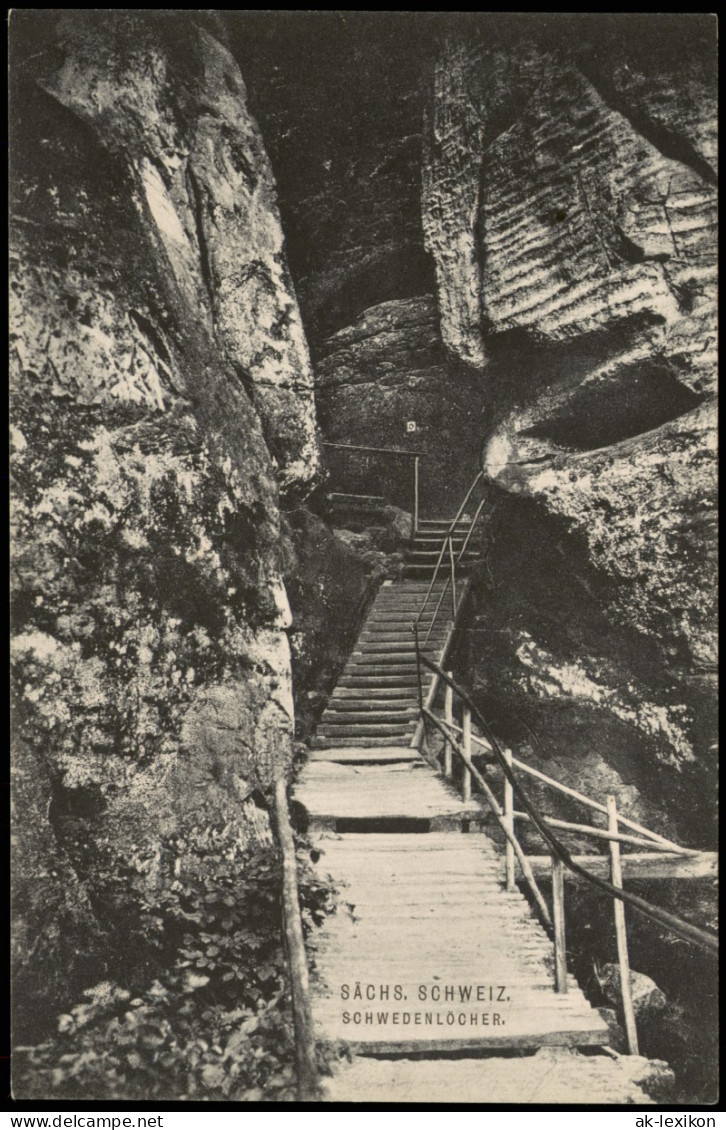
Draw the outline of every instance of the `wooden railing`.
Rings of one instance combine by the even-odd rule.
[[[412,538],[418,530],[420,513],[420,459],[428,457],[427,453],[416,450],[412,450],[323,442],[322,446],[327,449],[349,453],[351,458],[355,458],[355,453],[369,455],[384,456],[390,458],[406,458],[411,460],[411,493],[412,515]]]
[[[653,873],[652,862],[662,867],[662,860],[694,861],[693,875],[711,874],[715,868],[715,855],[688,849],[618,813],[614,795],[606,798],[604,804],[592,799],[519,760],[499,742],[469,696],[447,673],[418,651],[416,659],[445,685],[443,717],[437,716],[429,706],[421,705],[421,724],[435,728],[442,736],[441,768],[445,776],[453,779],[453,753],[461,763],[457,781],[463,798],[469,798],[475,785],[490,809],[505,838],[505,882],[507,890],[514,890],[517,864],[544,923],[553,937],[556,992],[567,993],[565,906],[565,873],[570,873],[613,899],[623,1015],[629,1052],[638,1054],[638,1041],[632,997],[625,914],[627,905],[684,939],[714,953],[717,948],[717,936],[663,909],[623,888],[623,863],[635,856],[621,856],[621,846],[648,848],[636,857],[647,878]],[[525,775],[607,817],[607,828],[556,819],[543,815],[530,799],[521,778]],[[552,887],[552,909],[551,913],[538,884],[535,869],[542,875],[542,868],[524,851],[516,832],[517,821],[529,823],[544,840],[550,853],[549,875]],[[582,858],[573,857],[552,829],[608,843],[608,879],[583,866]],[[474,745],[483,753],[485,761],[499,766],[504,780],[501,802],[473,759]],[[461,726],[454,722],[454,699],[461,701]],[[480,735],[472,733],[472,718],[476,720]],[[514,809],[515,795],[522,809]]]

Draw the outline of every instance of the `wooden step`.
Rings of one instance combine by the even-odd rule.
[[[403,703],[410,702],[410,690],[405,687],[391,687],[382,684],[375,688],[371,685],[370,691],[360,687],[345,687],[339,684],[328,698],[328,707],[337,704],[342,705],[346,703],[369,702],[371,698],[389,702],[393,705],[398,702]],[[415,680],[412,686],[415,691]]]
[[[369,615],[379,618],[383,616],[390,618],[398,610],[403,611],[406,615],[411,608],[419,610],[423,608],[426,592],[418,594],[397,593],[378,602],[371,608]],[[434,592],[429,596],[424,615],[432,617],[441,596],[441,592]]]
[[[386,630],[385,626],[376,629],[368,628],[359,636],[359,643],[377,642],[389,644],[394,643],[410,644],[414,642],[414,634],[409,624],[408,630]],[[434,629],[429,636],[430,639],[440,641],[445,638],[448,633],[448,626],[443,625]],[[421,628],[418,633],[421,634]]]
[[[390,746],[394,744],[405,746],[409,745],[413,734],[413,728],[407,731],[399,727],[388,727],[382,726],[377,728],[351,727],[333,727],[320,731],[316,736],[330,745],[342,745],[347,742],[360,746],[379,740]],[[336,814],[328,811],[325,815],[333,816]],[[400,817],[405,818],[405,813],[399,813]],[[348,812],[344,815],[356,815]]]
[[[355,738],[359,740],[371,738],[385,738],[389,744],[406,744],[406,739],[412,736],[413,726],[408,729],[402,724],[353,724],[349,723],[338,725],[325,723],[319,726],[316,732],[316,736],[332,740]]]
[[[416,562],[431,563],[435,565],[439,557],[439,551],[435,549],[431,549],[414,546],[406,552],[405,560],[412,563]],[[476,556],[467,549],[463,558],[459,559],[456,552],[456,547],[454,547],[455,553],[455,558],[457,565],[467,557]],[[445,562],[442,559],[442,568]]]
[[[355,698],[347,697],[338,697],[335,693],[329,700],[325,711],[331,710],[337,713],[346,711],[357,712],[366,712],[383,709],[393,712],[410,710],[415,696],[409,695],[395,697],[372,695],[360,696]]]
[[[418,707],[408,704],[399,710],[390,710],[382,709],[373,703],[368,703],[363,709],[356,711],[350,711],[326,710],[322,720],[323,724],[366,726],[370,726],[382,724],[387,725],[399,724],[399,729],[406,726],[408,722],[418,716]]]
[[[412,679],[409,684],[401,686],[397,683],[390,685],[381,680],[365,679],[362,687],[345,687],[342,680],[338,684],[329,699],[329,703],[340,700],[361,698],[367,693],[365,688],[370,686],[371,694],[375,692],[375,697],[381,698],[402,699],[407,698],[407,686],[416,688],[416,680]]]
[[[386,745],[379,747],[367,747],[355,746],[349,747],[312,750],[310,754],[310,760],[330,761],[348,764],[353,764],[417,762],[421,760],[418,750],[408,747]]]
[[[337,684],[336,690],[341,689],[357,690],[363,688],[373,688],[378,687],[396,689],[418,686],[415,666],[410,674],[392,672],[389,667],[383,666],[378,671],[371,669],[366,675],[366,668],[351,669],[347,668]]]
[[[448,1036],[445,1020],[441,1020],[441,1026],[421,1026],[412,1030],[393,1025],[357,1026],[343,1025],[341,1011],[333,1012],[321,1008],[315,1012],[317,1022],[326,1039],[345,1041],[350,1048],[371,1054],[470,1051],[498,1048],[537,1049],[546,1046],[578,1047],[591,1045],[600,1046],[608,1041],[608,1032],[604,1023],[598,1025],[589,1019],[580,1021],[575,1017],[561,1018],[557,1015],[532,1018],[526,1015],[508,1023],[507,1027],[498,1027],[464,1030],[450,1029]],[[436,1012],[437,1017],[446,1015],[446,1007]]]
[[[434,620],[433,610],[427,611],[426,615],[419,620],[417,615],[408,616],[400,613],[379,613],[371,614],[366,621],[365,630],[375,630],[379,627],[386,625],[392,630],[406,631],[411,632],[413,623],[417,621],[420,630],[427,630]],[[444,627],[449,627],[450,618],[449,614],[442,614],[443,609],[436,618],[437,623]]]
[[[475,801],[465,802],[441,778],[434,775],[423,760],[420,765],[386,766],[367,767],[364,775],[346,766],[335,766],[336,772],[318,763],[306,765],[296,789],[296,796],[312,816],[364,819],[372,819],[377,817],[409,819],[429,819],[441,816],[481,817],[483,811]]]
[[[427,533],[432,531],[446,533],[452,528],[453,518],[451,519],[420,519],[418,525],[418,530]],[[471,516],[459,520],[453,524],[454,531],[462,530],[466,532],[471,524]]]
[[[398,657],[399,661],[415,662],[416,651],[414,647],[406,648],[399,643],[392,643],[388,644],[373,641],[360,644],[352,654],[351,659],[365,658],[384,663],[388,661],[388,657]],[[429,640],[428,650],[431,645]]]
[[[395,699],[381,698],[371,695],[359,700],[353,699],[331,699],[326,707],[325,714],[331,713],[337,718],[349,714],[356,718],[366,717],[372,714],[386,713],[394,717],[399,715],[418,714],[418,704],[415,695],[410,695],[402,699]]]
[[[428,586],[418,583],[406,582],[399,580],[384,582],[378,590],[378,595],[384,595],[393,591],[408,590],[419,592],[426,592]],[[434,588],[439,590],[445,586],[445,579],[437,580]]]
[[[316,736],[312,741],[313,748],[320,751],[328,751],[333,748],[343,749],[348,747],[353,748],[360,748],[363,743],[360,737],[349,737],[319,738]],[[373,749],[379,747],[390,747],[392,743],[389,737],[365,737],[365,746]],[[405,747],[407,738],[401,744]]]
[[[429,547],[435,547],[439,553],[445,538],[448,544],[448,538],[443,531],[440,535],[432,530],[426,530],[417,533],[411,545],[415,547],[422,545]],[[452,535],[452,540],[455,547],[463,545],[468,531],[461,529],[456,529]]]
[[[410,718],[418,716],[417,694],[413,693],[405,699],[401,700],[379,699],[372,696],[360,701],[347,699],[340,699],[330,700],[321,720],[326,720],[327,716],[338,718],[342,716],[349,716],[356,719],[370,719],[371,715],[387,714],[392,719],[399,718],[407,722]]]
[[[654,1105],[654,1101],[639,1084],[629,1056],[581,1054],[576,1049],[544,1047],[515,1057],[494,1055],[472,1058],[389,1058],[357,1056],[350,1062],[345,1061],[331,1078],[325,1080],[325,1101],[330,1103],[375,1104],[386,1109],[414,1105],[450,1107],[454,1095],[457,1103],[475,1106],[568,1106],[586,1109],[594,1105],[630,1107]]]

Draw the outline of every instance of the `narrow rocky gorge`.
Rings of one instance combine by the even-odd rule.
[[[166,897],[175,882],[211,873],[210,843],[229,860],[271,840],[266,811],[272,780],[302,756],[380,582],[399,573],[412,505],[409,459],[374,459],[367,473],[384,484],[388,510],[362,531],[332,515],[325,493],[347,488],[329,443],[421,452],[422,515],[450,517],[482,465],[487,493],[478,563],[451,663],[499,734],[533,765],[591,796],[617,793],[623,813],[697,849],[715,845],[716,122],[713,29],[709,17],[555,18],[317,13],[66,11],[15,12],[11,25],[11,449],[13,542],[15,1042],[38,1043],[90,985],[143,980],[154,963],[134,925],[138,904]],[[715,1001],[702,968],[698,990],[668,981],[671,1030],[698,1026],[683,1002],[689,995],[708,1014]],[[705,922],[715,913],[710,883],[691,891],[658,888],[670,908]],[[679,1053],[682,1092],[711,1093],[711,1023],[698,1053],[706,1068],[690,1076],[688,1040]],[[672,950],[642,929],[633,956],[668,966]],[[583,960],[609,961],[582,933]],[[652,1047],[666,1058],[672,1046],[659,1028]]]

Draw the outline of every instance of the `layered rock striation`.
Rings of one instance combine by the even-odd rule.
[[[258,69],[251,90],[283,189],[282,207],[312,344],[323,433],[334,442],[422,448],[432,455],[432,513],[453,511],[479,463],[481,447],[493,501],[489,558],[479,582],[462,674],[473,677],[488,707],[543,759],[557,757],[582,786],[604,774],[659,820],[666,811],[688,837],[713,819],[714,713],[715,90],[712,23],[708,17],[480,16],[412,20],[399,15],[371,26],[363,13],[344,28],[322,26],[311,56],[334,55],[334,64],[305,72],[301,105],[281,81],[283,58],[266,39],[262,53],[279,68],[273,81]],[[408,154],[400,179],[382,175],[396,148]],[[419,66],[400,60],[399,41],[414,43]],[[382,269],[359,275],[379,247]],[[394,244],[380,226],[400,215]],[[356,129],[344,127],[355,100]],[[344,93],[331,97],[330,74]],[[323,125],[320,104],[334,106]]]

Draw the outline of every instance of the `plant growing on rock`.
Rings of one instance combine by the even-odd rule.
[[[58,1034],[37,1046],[18,1049],[14,1092],[28,1098],[173,1100],[177,1099],[293,1101],[295,1095],[294,1046],[287,1008],[280,899],[280,865],[274,849],[266,845],[240,852],[219,836],[212,849],[197,857],[204,871],[178,876],[157,898],[140,899],[134,931],[147,937],[153,956],[143,988],[130,979],[128,989],[109,980],[87,989],[81,1001],[58,1019]],[[309,849],[301,842],[298,854],[302,916],[306,935],[334,909],[333,888],[309,869]]]

